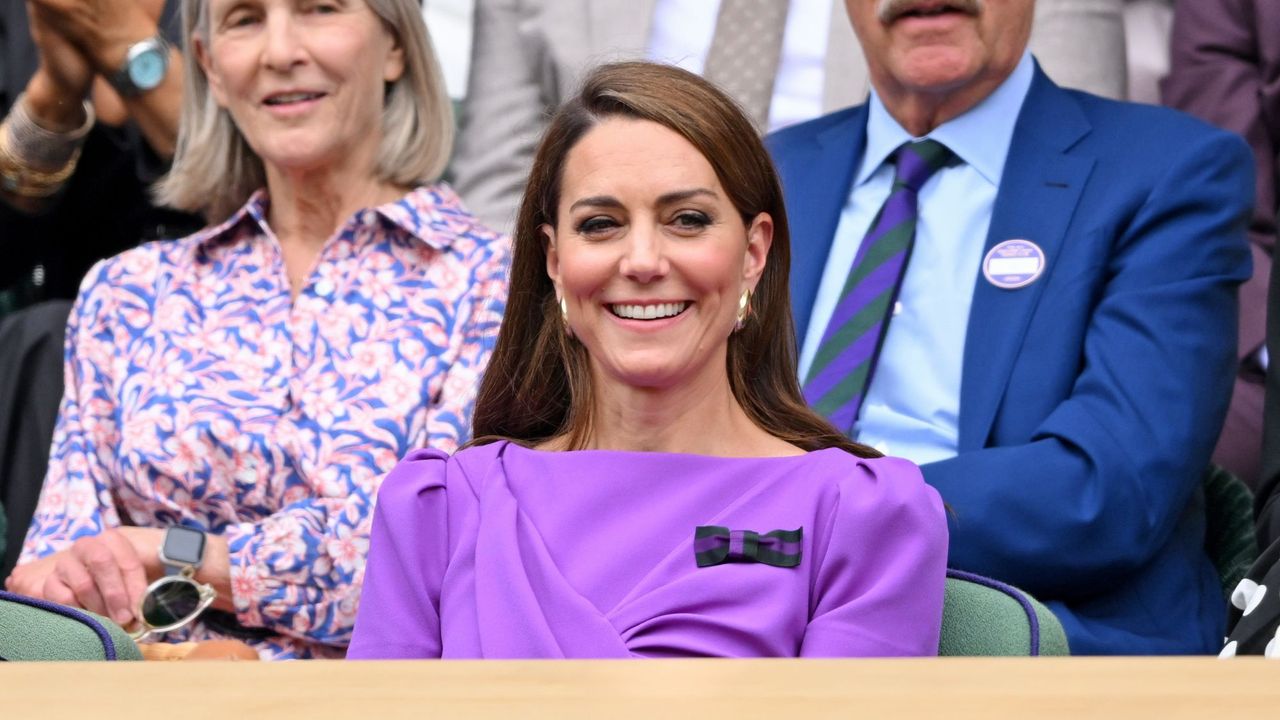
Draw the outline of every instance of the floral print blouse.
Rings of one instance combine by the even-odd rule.
[[[279,245],[267,223],[268,198],[262,190],[226,222],[179,241],[147,244],[99,264],[88,275],[71,314],[66,347],[66,388],[55,432],[48,475],[23,551],[23,562],[67,548],[75,539],[121,524],[157,527],[180,523],[225,536],[229,543],[233,602],[239,622],[280,633],[253,643],[264,658],[342,656],[355,619],[377,489],[382,476],[411,449],[427,446],[451,452],[467,438],[478,381],[495,341],[505,299],[510,250],[507,239],[479,225],[447,186],[419,187],[396,202],[358,212],[323,247],[304,288],[293,299]],[[185,636],[171,632],[169,640],[218,637],[199,624]]]

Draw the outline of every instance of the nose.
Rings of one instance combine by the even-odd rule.
[[[285,10],[270,13],[266,20],[265,45],[263,52],[263,62],[266,67],[279,72],[286,72],[302,62],[304,57],[303,46],[300,40],[298,26],[292,12]]]
[[[665,252],[665,240],[661,232],[655,229],[652,225],[636,224],[628,234],[625,252],[620,265],[620,272],[625,276],[639,283],[649,283],[662,278],[669,272],[669,262]]]

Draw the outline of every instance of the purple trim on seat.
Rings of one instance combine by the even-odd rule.
[[[1027,616],[1030,632],[1030,656],[1035,657],[1040,655],[1040,630],[1037,615],[1033,606],[1024,593],[1009,585],[987,577],[963,571],[947,568],[947,577],[970,582],[996,590],[1010,596],[1021,605]]]
[[[103,645],[105,660],[110,661],[118,660],[114,642],[106,628],[94,618],[79,610],[40,599],[33,598],[4,591],[0,591],[0,600],[10,601],[34,607],[55,613],[75,620],[90,627],[98,636]]]

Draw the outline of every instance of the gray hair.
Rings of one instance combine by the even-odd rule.
[[[172,171],[156,185],[155,196],[159,203],[190,211],[203,212],[209,222],[220,222],[245,203],[252,193],[266,184],[262,160],[254,153],[226,110],[219,107],[210,91],[209,82],[194,54],[193,38],[199,37],[208,45],[209,17],[207,0],[182,0],[185,86]],[[376,161],[377,179],[399,185],[410,186],[432,181],[442,173],[451,153],[454,131],[452,110],[443,75],[424,25],[418,0],[364,0],[397,39],[404,53],[405,73],[388,88],[384,105],[381,142]]]
[[[877,17],[883,23],[888,23],[919,4],[919,0],[877,0]],[[947,5],[954,9],[971,14],[979,14],[983,9],[983,0],[947,0]]]

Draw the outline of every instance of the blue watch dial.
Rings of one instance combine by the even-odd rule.
[[[163,81],[167,68],[167,59],[162,48],[150,48],[132,58],[128,65],[128,73],[130,81],[140,90],[149,90],[155,88]]]

